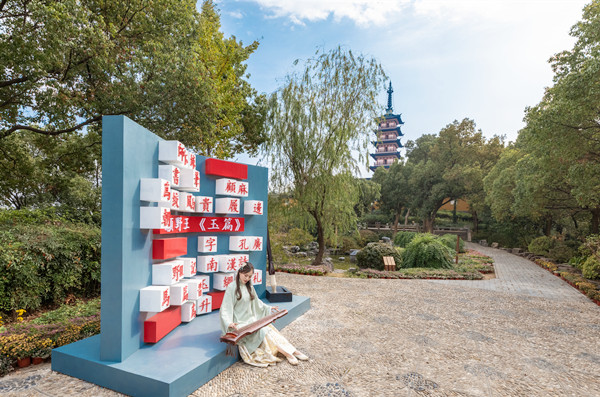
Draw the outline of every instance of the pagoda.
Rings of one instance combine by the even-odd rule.
[[[391,81],[387,90],[388,96],[388,100],[386,114],[378,119],[378,128],[375,132],[377,135],[377,140],[371,142],[376,148],[376,152],[370,154],[376,163],[369,168],[374,171],[379,167],[389,168],[391,164],[397,162],[401,156],[398,149],[403,147],[400,141],[402,135],[401,126],[404,123],[401,118],[401,114],[393,114],[392,99],[392,95],[393,91]]]

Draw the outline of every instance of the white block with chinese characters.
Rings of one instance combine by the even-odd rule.
[[[179,196],[180,210],[184,212],[195,212],[195,198],[192,194],[185,192],[179,192]]]
[[[188,158],[188,164],[189,168],[194,169],[196,169],[197,164],[196,163],[196,156],[192,151],[188,150],[187,154]]]
[[[199,236],[198,239],[198,252],[203,253],[216,253],[217,251],[217,237],[215,236]]]
[[[236,191],[237,193],[237,183],[239,182],[233,179],[225,178],[220,178],[215,181],[215,194],[220,195],[237,196]]]
[[[246,262],[249,262],[249,255],[247,254],[239,254],[235,255],[237,259],[237,269],[238,269],[243,266]]]
[[[250,242],[251,236],[230,236],[229,239],[229,251],[239,252],[246,251],[250,251]]]
[[[183,274],[183,265],[182,261],[178,260],[173,260],[152,265],[152,285],[171,285],[176,283],[182,278]]]
[[[219,268],[219,272],[233,272],[237,271],[238,267],[238,260],[236,255],[220,255],[218,256]]]
[[[263,271],[259,269],[254,269],[254,273],[251,280],[252,284],[253,285],[257,285],[262,284],[263,278]]]
[[[258,236],[229,236],[229,250],[237,252],[252,251],[262,251],[263,247],[263,238]]]
[[[195,301],[196,309],[196,315],[200,315],[212,312],[212,296],[210,295],[203,295],[203,296]]]
[[[181,258],[177,258],[183,262],[183,277],[192,277],[196,275],[197,271],[197,258],[183,257]]]
[[[203,293],[206,293],[210,291],[210,277],[207,275],[198,275],[194,277],[193,276],[192,280],[198,280],[200,283],[201,288]]]
[[[218,271],[218,267],[219,263],[217,255],[199,255],[197,258],[197,271],[203,273],[210,273]]]
[[[228,178],[218,178],[215,183],[215,195],[223,195],[239,197],[248,197],[249,183]]]
[[[180,306],[184,303],[189,299],[189,295],[188,284],[184,282],[180,282],[170,286],[171,305]]]
[[[193,320],[196,316],[196,303],[194,302],[185,302],[181,307],[181,321],[184,322],[189,322]]]
[[[140,311],[145,312],[161,312],[170,306],[170,290],[169,286],[148,286],[140,290]]]
[[[214,201],[213,197],[207,196],[195,196],[196,200],[196,212],[199,213],[212,213],[213,211],[213,205]]]
[[[179,166],[185,166],[189,163],[189,159],[187,157],[187,151],[184,145],[177,141],[159,141],[159,155],[158,160],[164,163]]]
[[[181,178],[181,172],[180,168],[169,164],[164,165],[159,165],[158,172],[158,177],[166,180],[170,182],[172,188],[177,188],[180,184]]]
[[[183,282],[187,283],[188,287],[188,299],[190,300],[194,300],[200,298],[203,294],[203,284],[202,280],[196,279],[187,279]]]
[[[235,277],[236,273],[228,273],[218,272],[213,274],[213,289],[222,291],[226,290],[227,286],[233,282],[235,282]]]
[[[171,198],[169,202],[160,202],[157,204],[161,207],[165,207],[174,210],[178,210],[178,211],[182,209],[182,204],[180,200],[180,192],[174,189],[171,189]]]
[[[171,183],[167,179],[159,178],[140,178],[140,201],[156,202],[169,203],[171,195]]]
[[[240,198],[232,198],[228,197],[226,198],[217,198],[214,200],[215,204],[215,214],[240,214]]]
[[[263,215],[263,201],[257,200],[246,200],[244,203],[244,215]]]
[[[200,188],[200,175],[198,170],[186,168],[181,168],[181,180],[179,190],[186,191],[195,192],[199,192]]]
[[[160,229],[168,227],[169,225],[168,221],[170,213],[170,209],[163,207],[140,207],[140,229]]]
[[[256,236],[252,236],[250,239],[250,250],[253,251],[262,251],[263,249],[263,237]]]

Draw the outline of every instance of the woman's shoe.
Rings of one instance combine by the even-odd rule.
[[[296,351],[293,353],[295,357],[299,360],[306,361],[310,359],[307,356],[300,352],[298,351]]]
[[[288,361],[291,365],[298,365],[298,359],[294,356],[286,356],[286,357]]]

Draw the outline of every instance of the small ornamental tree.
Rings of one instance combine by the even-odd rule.
[[[414,238],[407,246],[403,253],[402,259],[403,267],[447,268],[452,268],[452,257],[455,252],[445,245],[435,236],[431,234],[423,234]]]

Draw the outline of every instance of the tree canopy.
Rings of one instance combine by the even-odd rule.
[[[268,123],[269,143],[266,148],[270,161],[274,188],[281,191],[289,190],[300,207],[315,219],[319,249],[315,263],[320,264],[324,251],[325,236],[334,232],[336,227],[349,226],[355,219],[354,205],[358,202],[358,193],[354,183],[352,174],[362,162],[366,167],[369,142],[369,136],[372,132],[372,120],[382,112],[375,101],[386,77],[379,63],[362,55],[355,55],[349,50],[338,47],[330,51],[318,50],[314,57],[304,62],[304,70],[288,75],[286,83],[270,97]]]
[[[258,46],[257,42],[245,45],[234,37],[226,38],[220,30],[220,18],[213,2],[209,0],[202,2],[198,11],[196,1],[143,0],[85,1],[71,0],[49,1],[25,0],[0,0],[0,152],[4,155],[0,160],[0,205],[15,207],[69,204],[93,212],[99,208],[98,188],[101,163],[101,116],[106,115],[125,115],[162,137],[180,141],[197,153],[226,159],[240,152],[255,154],[265,139],[264,124],[267,106],[266,96],[257,94],[247,80],[245,62]]]
[[[124,114],[167,139],[177,139],[201,153],[221,157],[229,157],[241,150],[254,150],[264,139],[261,129],[243,121],[249,117],[260,123],[265,106],[246,80],[244,62],[257,47],[257,41],[246,46],[234,38],[225,38],[220,31],[220,19],[212,1],[204,1],[198,13],[195,1],[143,0],[87,1],[65,0],[58,1],[9,0],[0,2],[0,18],[3,27],[0,31],[0,140],[18,132],[29,131],[49,136],[81,131],[85,126],[98,127],[104,114]]]

